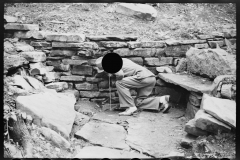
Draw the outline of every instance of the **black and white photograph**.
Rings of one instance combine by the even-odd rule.
[[[3,96],[4,158],[74,158],[83,159],[87,158],[104,159],[144,159],[155,158],[173,160],[214,158],[218,159],[227,158],[231,160],[237,159],[236,142],[236,77],[237,73],[236,46],[236,3],[151,3],[113,2],[105,3],[101,2],[89,3],[83,2],[67,3],[51,3],[46,1],[39,3],[22,2],[10,3],[4,2],[3,71],[4,92]]]

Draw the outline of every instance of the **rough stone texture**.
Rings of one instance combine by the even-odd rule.
[[[176,72],[183,72],[187,70],[187,59],[185,58],[181,58],[178,63],[178,65],[174,68],[176,68]]]
[[[96,104],[92,102],[88,101],[79,100],[75,105],[74,107],[77,112],[90,116],[93,116],[94,114],[99,112],[100,111],[100,107]]]
[[[36,47],[51,47],[51,43],[43,41],[41,42],[37,42],[31,41],[30,45]]]
[[[114,53],[116,53],[123,57],[135,56],[144,57],[151,57],[155,56],[156,53],[160,51],[161,50],[159,50],[156,48],[140,48],[134,49],[124,48],[120,48],[115,50],[114,49]]]
[[[45,140],[51,141],[58,147],[66,149],[70,148],[70,143],[64,138],[56,132],[50,129],[45,127],[41,127],[40,130],[39,130],[42,135],[45,135],[43,136],[47,139]]]
[[[86,97],[91,98],[98,97],[100,93],[101,92],[95,91],[80,91],[80,97]]]
[[[226,29],[228,30],[224,30],[223,33],[225,38],[229,38],[236,37],[236,29]]]
[[[168,39],[164,41],[166,42],[165,43],[170,46],[173,46],[180,45],[180,41],[178,40],[172,39]]]
[[[198,76],[192,76],[185,74],[175,74],[163,73],[159,73],[158,76],[163,80],[169,83],[174,83],[172,84],[178,85],[184,88],[189,91],[199,92],[206,93],[210,92],[212,89],[212,81],[210,81]]]
[[[60,79],[62,81],[75,81],[73,82],[84,81],[86,78],[83,76],[61,76]]]
[[[86,77],[86,81],[88,82],[95,83],[99,82],[103,80],[103,78],[99,78],[91,77]]]
[[[116,6],[115,11],[115,12],[129,16],[137,17],[141,19],[151,21],[156,19],[157,15],[157,11],[151,6],[146,4],[142,4],[126,3],[120,3]]]
[[[74,119],[74,124],[82,126],[88,122],[89,122],[90,119],[91,118],[79,112],[75,112],[76,114],[75,121]]]
[[[133,41],[137,40],[137,36],[131,35],[101,35],[97,36],[87,36],[87,38],[93,41]]]
[[[116,125],[117,124],[99,123],[91,121],[90,122],[84,125],[81,130],[76,133],[75,135],[76,137],[85,139],[91,143],[96,145],[100,145],[106,147],[119,149],[130,150],[130,148],[125,142],[125,138],[127,133],[122,126]]]
[[[6,72],[10,69],[18,68],[16,67],[23,66],[24,64],[28,64],[29,63],[26,59],[19,55],[12,55],[5,53],[4,56],[4,72],[8,73]]]
[[[204,49],[209,48],[209,45],[206,43],[202,43],[204,44],[195,44],[194,47],[200,49]]]
[[[31,51],[33,52],[22,52],[20,53],[21,55],[22,56],[27,60],[31,62],[42,62],[46,60],[46,54],[43,52]]]
[[[73,56],[77,54],[77,51],[71,50],[51,50],[50,56],[70,56],[68,57]]]
[[[16,51],[21,52],[27,52],[34,51],[34,48],[31,46],[25,43],[19,42],[14,44],[16,49]]]
[[[127,42],[129,48],[152,48],[150,47],[157,48],[162,48],[166,46],[164,41],[147,41],[145,42]]]
[[[83,82],[85,83],[77,83],[75,84],[75,88],[78,90],[86,90],[97,91],[98,89],[97,84],[91,84],[87,82]]]
[[[144,61],[146,65],[153,66],[158,66],[169,65],[173,64],[173,58],[171,57],[161,57],[160,59],[156,58],[145,58]]]
[[[108,80],[104,80],[100,82],[99,81],[98,85],[100,89],[108,89],[109,87],[109,81]]]
[[[202,136],[210,134],[208,132],[201,129],[197,127],[196,126],[196,120],[194,119],[190,119],[192,120],[188,121],[188,123],[186,123],[184,130],[188,133],[195,136]]]
[[[44,88],[45,88],[43,84],[41,84],[43,83],[38,80],[34,78],[29,76],[25,76],[24,79],[26,79],[27,82],[35,89],[40,90]]]
[[[180,40],[180,44],[192,44],[201,43],[205,43],[208,41],[204,40],[195,39],[191,40]]]
[[[73,75],[88,75],[92,76],[93,72],[92,74],[93,70],[92,66],[88,66],[74,65],[71,72]]]
[[[46,83],[53,82],[60,79],[60,75],[56,72],[46,72],[46,73],[43,78],[44,82]]]
[[[221,47],[225,46],[224,41],[208,41],[208,43],[210,47],[211,48],[215,48],[218,46],[216,45],[217,43],[219,47]]]
[[[170,67],[166,66],[162,66],[164,67],[156,67],[157,72],[162,73],[173,73],[173,72]]]
[[[5,30],[39,30],[39,26],[36,24],[27,24],[13,23],[8,23],[4,25]]]
[[[232,129],[231,128],[220,121],[214,118],[214,117],[207,113],[203,110],[200,110],[196,113],[195,118],[196,122],[195,126],[203,130],[216,134],[218,134],[218,130],[222,131],[223,130],[228,132]]]
[[[13,84],[11,85],[19,86],[23,89],[27,91],[29,91],[33,90],[33,88],[23,77],[19,75],[16,75],[12,77],[11,78],[13,82]]]
[[[233,55],[229,55],[225,50],[219,49],[200,49],[192,48],[186,53],[187,57],[187,69],[191,72],[196,74],[205,75],[209,77],[210,78],[214,78],[218,76],[219,75],[227,75],[236,74],[236,57]]]
[[[165,51],[166,55],[166,56],[171,57],[186,57],[186,53],[189,49],[191,46],[189,45],[180,45],[178,46],[168,46]]]
[[[65,65],[61,63],[60,64],[56,65],[58,64],[54,65],[54,70],[57,71],[64,71],[65,72],[70,71],[70,65]]]
[[[66,82],[52,82],[54,83],[50,83],[44,86],[50,89],[54,89],[58,92],[68,89],[68,83]]]
[[[190,92],[189,97],[189,102],[193,105],[198,107],[199,108],[201,104],[202,96],[203,95],[195,92]]]
[[[18,21],[18,18],[11,16],[4,15],[4,22],[9,23],[13,23]]]
[[[75,99],[71,97],[57,94],[58,93],[50,92],[42,92],[44,93],[35,94],[27,96],[18,96],[16,99],[16,107],[27,114],[32,116],[35,124],[53,129],[54,131],[59,132],[66,138],[68,138],[71,131],[72,127],[75,117],[75,113],[74,109]]]
[[[67,59],[63,59],[62,62],[63,64],[68,65],[79,65],[88,64],[88,61],[86,60],[77,60]]]
[[[46,40],[49,41],[65,42],[84,42],[85,40],[85,36],[84,34],[70,33],[48,33],[46,36]]]
[[[221,87],[221,97],[225,98],[232,99],[234,95],[234,92],[232,88],[233,88],[233,84],[223,84]]]
[[[145,155],[141,154],[137,153],[139,152],[130,151],[132,152],[120,150],[107,148],[106,147],[92,146],[88,146],[90,147],[85,147],[80,150],[79,153],[73,158],[95,158],[97,159],[102,158],[100,159],[109,158],[117,158],[115,159],[122,158],[130,158],[134,159],[135,158],[151,158]]]
[[[111,41],[102,41],[100,42],[101,46],[102,46],[106,48],[122,48],[127,47],[127,43],[125,42]]]
[[[170,95],[170,101],[172,102],[176,102],[177,104],[180,100],[182,94],[181,93],[179,89],[167,87],[155,86],[155,90],[154,91],[155,95],[159,96]]]
[[[129,59],[135,63],[140,65],[143,66],[143,58],[139,57],[130,57],[127,59]]]
[[[28,39],[32,38],[37,39],[45,39],[45,35],[46,33],[42,31],[30,30],[32,31],[18,31],[14,32],[14,33],[13,37],[15,38]]]
[[[207,94],[204,94],[202,98],[201,108],[207,112],[207,113],[212,115],[214,117],[228,125],[234,127],[236,127],[236,102],[232,100],[216,98],[217,97],[212,97]]]
[[[197,38],[202,39],[210,39],[215,37],[212,35],[197,35]]]
[[[188,101],[187,106],[185,114],[185,117],[190,120],[191,118],[192,120],[195,116],[195,115],[199,109],[199,108],[193,105],[189,102]]]
[[[61,64],[61,60],[48,60],[47,62],[46,60],[46,65],[51,66],[56,66]]]
[[[73,97],[77,100],[76,101],[78,100],[80,95],[79,96],[79,91],[72,89],[68,89],[66,90],[62,90],[64,91],[57,93],[59,94],[63,94],[67,96]],[[69,87],[69,82],[68,85]]]
[[[9,54],[13,55],[18,53],[15,47],[11,42],[7,41],[5,41],[4,44],[4,51]]]
[[[88,42],[74,43],[70,43],[56,42],[52,42],[52,47],[55,48],[85,48],[94,49],[98,49],[98,47],[97,43],[93,42]]]

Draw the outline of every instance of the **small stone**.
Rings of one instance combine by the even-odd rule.
[[[181,140],[180,144],[183,148],[188,149],[192,148],[193,146],[192,142],[188,140],[185,138]]]
[[[69,33],[48,33],[46,36],[46,40],[49,41],[67,42],[81,42],[85,41],[85,35],[83,34],[79,34],[73,33],[75,34]]]
[[[33,52],[21,52],[21,55],[26,59],[31,62],[41,62],[46,60],[46,54],[43,52],[31,51]]]
[[[89,90],[93,91],[98,90],[97,84],[91,84],[87,82],[83,82],[85,83],[77,83],[75,84],[75,88],[78,90]]]
[[[68,89],[68,83],[64,82],[55,82],[45,85],[46,87],[50,89],[54,89],[58,92]]]
[[[74,67],[73,65],[72,72],[70,72],[74,75],[90,75],[90,77],[93,73],[92,74],[93,70],[92,66],[87,66],[75,65]]]
[[[196,126],[196,121],[195,119],[191,119],[188,123],[186,123],[184,130],[188,133],[195,136],[202,136],[210,134],[208,132],[201,129],[197,127]]]
[[[27,116],[25,112],[22,112],[21,115],[23,119],[26,119]]]
[[[168,67],[156,67],[156,70],[160,73],[172,73],[172,70]]]
[[[73,56],[77,54],[77,51],[71,50],[51,50],[50,56],[54,56],[52,57],[57,56],[69,56],[69,57]]]

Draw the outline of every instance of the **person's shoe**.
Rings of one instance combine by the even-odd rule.
[[[131,107],[127,109],[123,112],[119,113],[120,116],[129,116],[133,115],[133,113],[137,111],[137,108],[135,107]]]
[[[171,107],[169,104],[169,102],[170,96],[169,95],[165,96],[165,97],[162,103],[163,107],[163,108],[162,112],[165,113],[167,113]]]

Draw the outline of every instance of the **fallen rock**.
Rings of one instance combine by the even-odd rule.
[[[193,105],[199,108],[200,108],[202,98],[202,94],[200,94],[196,92],[190,92],[189,97],[189,102]]]
[[[65,42],[84,42],[85,40],[85,36],[84,34],[70,33],[50,33],[46,34],[46,41],[50,41]]]
[[[172,71],[169,67],[163,66],[161,67],[156,67],[156,70],[160,73],[174,73]]]
[[[205,110],[206,112],[219,120],[230,126],[235,128],[236,126],[236,102],[232,100],[218,98],[209,96],[208,94],[204,94],[202,98],[201,109]],[[225,127],[228,128],[230,127]],[[224,124],[223,126],[225,126]]]
[[[31,62],[42,62],[46,60],[46,54],[43,52],[31,51],[33,52],[21,52],[21,56],[22,56],[27,60]]]
[[[183,72],[187,70],[187,59],[185,58],[181,58],[178,62],[177,66],[174,68],[176,68],[176,72]]]
[[[46,85],[45,86],[45,87],[50,89],[54,89],[58,92],[68,89],[68,83],[66,82],[52,82],[54,83],[50,83]]]
[[[58,94],[53,92],[49,90],[38,94],[35,94],[27,96],[18,96],[16,99],[16,108],[27,114],[32,116],[34,120],[34,124],[41,126],[47,127],[59,133],[60,132],[63,137],[67,139],[68,139],[69,135],[71,131],[72,127],[75,117],[74,105],[76,101],[74,100],[76,99],[68,96]]]
[[[12,78],[14,84],[12,85],[19,86],[25,90],[28,91],[32,91],[33,89],[33,88],[23,77],[19,75],[16,75],[13,77]]]
[[[84,114],[90,116],[92,116],[96,113],[100,111],[100,107],[95,103],[88,101],[78,101],[75,105],[74,107],[76,111]]]
[[[82,127],[80,131],[79,131],[74,135],[78,138],[82,138],[88,141],[93,144],[98,145],[100,145],[106,147],[119,149],[130,150],[130,148],[125,142],[125,138],[127,133],[123,127],[115,124],[102,123],[90,121],[90,122],[86,124]]]
[[[197,127],[196,126],[196,120],[194,119],[190,119],[192,120],[188,121],[188,123],[186,123],[184,130],[189,134],[196,136],[202,136],[210,134],[208,132]]]
[[[39,30],[39,26],[36,24],[27,24],[13,23],[8,23],[4,25],[5,30]]]
[[[218,134],[219,129],[221,131],[225,131],[229,132],[231,129],[231,128],[220,121],[214,118],[214,117],[207,113],[203,110],[199,110],[196,114],[195,116],[196,124],[195,123],[196,127],[197,127],[203,130],[216,134]]]
[[[133,41],[137,40],[137,36],[131,35],[100,35],[96,36],[87,36],[88,39],[94,41]]]
[[[51,141],[58,147],[66,149],[70,148],[70,143],[64,138],[56,132],[51,129],[45,127],[41,127],[39,130],[42,135],[47,139],[45,140]]]
[[[25,76],[24,79],[35,89],[40,90],[44,88],[45,88],[43,84],[43,83],[38,80],[34,78],[29,76]]]
[[[187,51],[186,56],[187,54],[187,70],[193,73],[207,76],[210,78],[214,78],[220,75],[235,75],[236,73],[236,57],[233,55],[231,55],[224,50],[217,48],[219,49],[200,49],[192,48]]]
[[[155,20],[157,16],[157,11],[151,6],[146,4],[142,4],[126,3],[119,3],[115,9],[115,12],[130,16],[137,17],[141,19],[150,21]]]
[[[131,159],[138,158],[151,158],[147,156],[139,153],[138,152],[130,151],[132,152],[122,150],[112,149],[104,147],[94,146],[89,146],[87,147],[82,148],[79,152],[74,158],[100,158],[104,159],[105,158],[117,158],[115,159],[122,158],[133,158]]]

